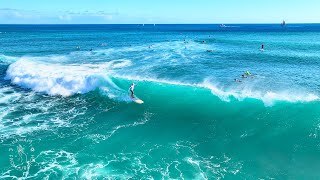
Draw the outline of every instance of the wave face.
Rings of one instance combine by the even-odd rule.
[[[0,48],[0,105],[0,179],[43,179],[100,179],[104,178],[117,179],[263,179],[316,179],[320,172],[314,171],[320,164],[318,143],[320,122],[320,80],[319,67],[320,57],[317,52],[319,35],[317,29],[304,31],[279,29],[267,33],[241,27],[236,31],[227,29],[239,27],[235,26],[213,32],[201,31],[166,31],[147,29],[121,30],[76,26],[33,27],[4,26],[0,38],[3,44]],[[145,102],[141,105],[134,103],[127,92],[132,81],[136,84],[135,89],[136,96]],[[240,77],[247,70],[253,74],[245,78]],[[265,51],[258,50],[263,42],[265,46]]]
[[[296,92],[288,90],[282,92],[262,91],[254,90],[253,85],[252,84],[239,87],[235,87],[224,89],[219,87],[208,79],[206,79],[201,83],[186,83],[175,81],[149,78],[145,78],[137,76],[127,76],[115,74],[113,79],[120,78],[126,80],[125,85],[120,88],[116,85],[114,83],[108,74],[113,69],[123,68],[130,65],[131,61],[113,61],[106,63],[97,64],[67,65],[56,64],[33,61],[31,57],[27,58],[25,57],[9,65],[6,74],[5,79],[10,80],[12,84],[18,85],[21,87],[31,89],[37,92],[45,93],[49,95],[55,95],[68,96],[76,94],[83,94],[98,89],[100,89],[108,92],[109,97],[113,97],[117,99],[125,99],[126,94],[125,92],[130,81],[155,83],[159,83],[163,85],[172,85],[166,89],[158,90],[162,92],[165,91],[174,91],[174,88],[190,87],[207,89],[211,91],[213,95],[218,97],[224,101],[230,101],[230,99],[234,98],[240,101],[247,98],[256,99],[261,100],[266,106],[273,105],[276,101],[299,102],[306,102],[315,101],[320,98],[316,95],[311,93],[301,92]],[[151,85],[150,84],[140,86],[143,90]],[[118,94],[117,98],[115,94],[111,95],[115,91],[124,92]],[[146,94],[150,94],[152,92],[143,92]]]

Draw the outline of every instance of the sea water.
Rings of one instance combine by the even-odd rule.
[[[0,25],[0,179],[7,179],[210,179],[318,179],[320,175],[318,169],[320,165],[320,79],[320,24],[292,24],[285,27],[278,25],[228,25],[224,27],[217,25],[36,25]],[[135,104],[129,96],[128,89],[132,82],[136,83],[135,90],[136,96],[143,100],[145,104]],[[250,71],[252,76],[240,77],[245,71]],[[265,51],[259,51],[263,43]]]

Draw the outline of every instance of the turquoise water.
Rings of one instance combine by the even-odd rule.
[[[292,26],[287,29],[280,29],[276,26],[266,25],[267,30],[255,25],[241,29],[220,29],[200,31],[202,26],[194,25],[195,30],[182,26],[169,25],[159,29],[137,29],[128,25],[118,26],[13,26],[1,25],[0,30],[0,143],[0,179],[7,179],[215,179],[318,179],[320,174],[317,170],[320,164],[320,104],[319,100],[320,80],[319,67],[320,59],[319,26],[301,27]],[[127,90],[132,82],[136,83],[135,94],[146,103],[140,105],[135,103],[129,98]],[[240,78],[245,71],[250,71],[254,76],[246,78]],[[265,47],[265,51],[259,51],[262,43]],[[238,78],[242,82],[234,82]]]

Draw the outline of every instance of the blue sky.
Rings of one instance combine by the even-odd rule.
[[[283,19],[290,23],[320,23],[320,0],[223,0],[134,0],[54,0],[50,1],[44,0],[0,0],[0,24],[82,24],[117,24],[130,23],[145,24],[149,23],[153,24],[164,23],[239,23],[280,23]]]

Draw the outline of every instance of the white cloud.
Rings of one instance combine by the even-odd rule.
[[[42,11],[14,9],[4,8],[0,9],[0,24],[65,24],[63,23],[72,24],[94,24],[117,23],[138,23],[136,22],[149,23],[158,22],[158,19],[154,17],[150,18],[136,16],[132,16],[118,13],[118,11],[113,12],[109,12],[102,10],[91,11],[87,10],[81,11],[72,10],[64,11]]]
[[[59,18],[60,20],[67,21],[71,21],[72,20],[72,16],[68,15],[60,15]]]
[[[15,9],[3,8],[4,9],[0,9],[0,17],[11,18],[24,18],[26,15],[27,14],[23,12]]]
[[[107,23],[113,21],[118,15],[118,13],[112,13],[100,10],[101,11],[88,11],[90,10],[82,11],[53,11],[55,12],[26,10],[6,8],[0,8],[0,23],[9,23],[7,24],[16,23],[20,23],[25,24],[32,23],[30,24],[39,23]]]

